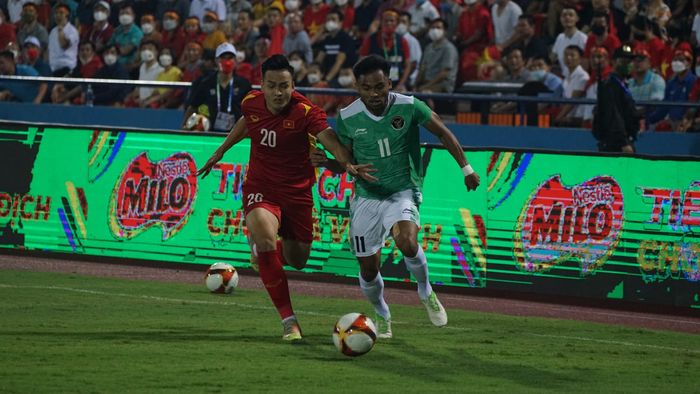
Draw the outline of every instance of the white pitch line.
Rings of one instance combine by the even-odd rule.
[[[247,304],[227,301],[210,301],[186,299],[161,297],[157,296],[126,294],[128,293],[114,293],[102,291],[67,287],[53,286],[23,285],[18,285],[4,284],[0,283],[0,288],[26,289],[47,290],[59,290],[87,294],[140,299],[164,302],[206,305],[225,305],[241,307],[250,309],[273,310],[274,308],[267,306]],[[700,350],[636,343],[632,342],[608,340],[584,337],[529,333],[524,334],[537,337],[562,339],[585,342],[590,342],[651,349],[700,354]],[[329,317],[334,318],[337,316],[331,314],[311,311],[298,310],[297,313],[307,315]],[[447,326],[441,328],[446,330],[467,332],[474,331],[474,329],[466,327]],[[392,320],[392,324],[407,325],[410,323],[395,321]],[[415,324],[413,325],[423,326],[423,324]]]

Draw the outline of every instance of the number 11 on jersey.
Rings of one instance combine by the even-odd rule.
[[[391,154],[389,143],[389,137],[378,140],[377,142],[379,146],[380,157],[384,158],[385,157],[390,156]]]

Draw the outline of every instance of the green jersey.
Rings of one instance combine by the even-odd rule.
[[[337,121],[337,131],[340,141],[352,147],[352,152],[358,164],[371,164],[378,172],[371,174],[378,178],[378,182],[368,182],[362,179],[356,179],[356,195],[373,199],[383,199],[394,193],[405,190],[421,190],[423,178],[423,171],[420,150],[419,127],[431,119],[432,111],[424,102],[413,97],[389,92],[388,106],[383,116],[375,116],[367,109],[362,101],[358,99],[345,108],[341,109]]]

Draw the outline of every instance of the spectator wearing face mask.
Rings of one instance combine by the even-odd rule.
[[[418,75],[416,82],[417,87],[417,91],[427,93],[453,93],[456,82],[458,63],[458,53],[456,47],[445,37],[446,23],[444,20],[437,18],[430,23],[427,35],[431,41],[425,48]]]
[[[310,0],[310,4],[304,9],[303,16],[303,20],[306,31],[308,32],[312,42],[317,42],[316,35],[322,32],[322,29],[326,21],[326,15],[330,10],[329,6],[324,3],[323,0]]]
[[[213,12],[216,16],[216,21],[226,21],[226,6],[223,0],[192,0],[191,2],[189,14],[190,17],[196,17],[202,24],[205,22],[204,18],[207,12]]]
[[[294,70],[294,85],[298,87],[308,87],[309,83],[307,79],[307,64],[305,56],[301,51],[296,51],[289,54],[288,57],[290,65]]]
[[[202,32],[206,34],[202,44],[205,49],[214,49],[218,47],[222,43],[226,42],[226,37],[223,31],[221,30],[219,22],[215,13],[211,12],[206,12],[204,16],[204,21],[201,26]]]
[[[105,47],[111,38],[114,32],[114,28],[109,24],[109,18],[111,7],[107,1],[102,0],[97,2],[96,2],[93,8],[93,23],[90,25],[82,26],[80,38],[81,41],[90,41],[94,45],[96,52],[100,52],[104,50]]]
[[[153,41],[142,41],[140,48],[139,57],[141,61],[139,69],[139,75],[138,79],[142,81],[155,81],[159,74],[165,69],[158,63],[158,44]],[[152,87],[139,87],[134,89],[125,101],[125,105],[129,107],[147,107],[149,98],[156,89]]]
[[[23,46],[22,63],[32,67],[42,76],[51,76],[52,74],[51,70],[47,62],[43,59],[40,41],[36,37],[30,36],[25,39]]]
[[[325,75],[324,80],[330,83],[336,78],[341,68],[353,66],[357,59],[354,40],[341,28],[343,17],[337,10],[331,10],[326,17],[326,23],[324,27],[324,38],[319,44],[321,48],[316,58],[316,62],[320,64]]]
[[[304,28],[302,18],[300,13],[293,13],[288,16],[287,21],[288,19],[289,32],[284,39],[283,46],[284,54],[288,56],[292,53],[297,51],[302,53],[306,62],[311,62],[313,58],[313,53],[309,37]]]
[[[406,84],[411,72],[410,49],[407,41],[396,32],[396,28],[398,24],[399,16],[398,12],[393,9],[388,9],[381,14],[381,30],[365,37],[359,51],[361,56],[366,56],[370,54],[375,54],[383,57],[390,63],[390,71],[388,76],[392,83],[394,90],[399,91],[406,91]]]
[[[38,6],[32,2],[29,2],[24,4],[21,10],[21,21],[18,26],[17,35],[17,42],[23,43],[27,37],[32,36],[37,38],[41,44],[42,50],[46,51],[48,48],[48,33],[45,27],[37,21],[38,13]]]
[[[155,15],[157,20],[161,21],[165,18],[165,14],[170,11],[176,13],[179,21],[184,21],[189,15],[189,13],[191,2],[190,0],[157,0]]]
[[[667,82],[663,101],[668,102],[683,102],[688,101],[689,95],[697,78],[690,69],[692,60],[692,56],[690,52],[680,50],[675,53],[671,66],[674,73],[673,77]],[[684,117],[686,110],[681,107],[662,107],[657,109],[649,115],[647,120],[654,130],[661,131],[676,131]]]
[[[162,35],[158,28],[154,15],[150,14],[143,14],[140,19],[140,27],[143,33],[142,41],[154,41],[160,43],[162,40]]]
[[[104,65],[94,74],[94,78],[99,79],[118,79],[122,80],[129,79],[128,73],[124,66],[118,62],[119,52],[115,44],[108,44],[103,51],[102,58]],[[100,85],[99,89],[94,89],[94,105],[114,106],[122,103],[129,91],[128,85],[105,85]]]
[[[358,98],[354,95],[351,94],[347,95],[333,95],[323,108],[329,117],[333,117],[337,116],[339,110],[349,105]],[[352,68],[348,67],[341,69],[338,77],[333,87],[345,89],[353,89],[355,80]]]
[[[404,11],[399,14],[399,22],[396,28],[396,33],[406,40],[409,46],[411,70],[407,86],[411,91],[416,85],[416,79],[418,75],[418,71],[422,56],[423,51],[420,43],[416,37],[415,37],[408,31],[411,24],[411,14],[405,11]]]
[[[155,89],[151,95],[146,100],[144,106],[155,108],[177,108],[182,101],[183,94],[181,89],[176,89],[160,87]],[[167,48],[163,48],[159,54],[158,61],[163,70],[157,77],[156,80],[162,82],[181,82],[183,73],[177,66],[173,64],[173,56],[171,50]]]
[[[188,17],[185,21],[184,25],[185,41],[185,45],[189,43],[194,41],[202,44],[204,40],[207,36],[207,34],[201,31],[199,19],[195,17]]]
[[[432,21],[440,17],[440,15],[436,7],[428,0],[416,0],[416,2],[408,8],[407,12],[411,14],[411,24],[409,28],[410,33],[419,39],[419,40],[423,38],[429,27],[428,21]]]
[[[347,0],[334,0],[332,9],[338,11],[343,17],[342,24],[341,28],[346,32],[352,36],[354,35],[353,28],[355,16],[355,10],[352,4]]]
[[[605,47],[608,54],[613,54],[617,48],[621,47],[621,43],[617,36],[609,32],[608,27],[608,15],[604,13],[595,13],[592,19],[591,26],[591,32],[588,37],[584,51],[584,68],[587,68],[592,49],[598,47]]]
[[[131,6],[127,5],[119,9],[119,26],[115,29],[109,44],[113,44],[117,46],[119,53],[118,62],[126,67],[129,64],[138,61],[138,49],[143,37],[143,32],[134,23],[134,12]]]
[[[317,63],[311,63],[308,67],[307,79],[309,87],[318,88],[329,88],[330,84],[325,80],[321,65]],[[321,94],[308,94],[307,97],[311,102],[322,108],[326,108],[334,102],[334,96]]]
[[[173,11],[169,11],[164,14],[162,25],[163,29],[160,43],[162,48],[169,48],[172,54],[175,59],[180,59],[185,46],[185,36],[184,29],[179,26],[179,15]]]
[[[183,72],[182,80],[188,82],[194,81],[202,75],[201,68],[203,52],[203,47],[195,41],[194,41],[187,44],[179,61],[178,62],[178,66]]]
[[[54,76],[64,76],[70,73],[76,67],[78,54],[79,34],[77,30],[68,20],[70,9],[66,6],[62,4],[58,4],[54,9],[54,20],[56,24],[49,35],[49,45],[48,49],[49,61],[49,65]]]
[[[39,104],[42,102],[47,90],[46,83],[38,84],[21,81],[0,80],[0,101],[12,101]],[[38,76],[38,72],[33,67],[15,63],[15,56],[10,50],[5,50],[0,53],[0,75],[31,76]]]

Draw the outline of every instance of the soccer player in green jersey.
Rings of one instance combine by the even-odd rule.
[[[447,325],[447,314],[431,287],[425,254],[416,239],[420,225],[418,207],[420,203],[423,172],[420,150],[419,129],[421,125],[438,137],[462,169],[467,190],[475,190],[480,182],[479,176],[470,166],[456,137],[424,102],[414,97],[390,92],[389,65],[382,57],[371,55],[360,60],[353,68],[359,99],[340,111],[336,128],[340,141],[350,149],[358,164],[369,164],[375,169],[373,182],[358,177],[355,181],[355,196],[350,205],[350,235],[351,247],[360,264],[360,287],[377,312],[376,320],[380,338],[392,338],[391,315],[383,295],[384,283],[379,271],[381,250],[387,236],[391,235],[402,254],[407,268],[417,281],[419,298],[426,308],[431,322],[436,326]],[[313,164],[326,165],[332,171],[335,163],[325,163],[325,154],[312,153]]]

